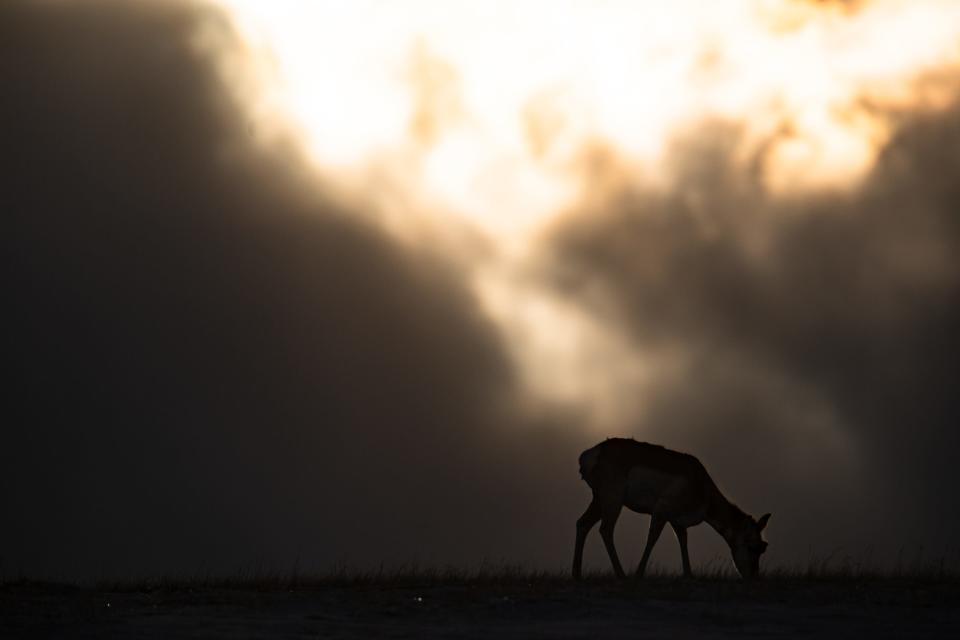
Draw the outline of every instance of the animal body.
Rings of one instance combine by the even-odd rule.
[[[644,575],[651,552],[665,525],[669,522],[679,541],[684,576],[692,576],[687,545],[687,529],[705,521],[722,536],[730,548],[735,566],[743,578],[753,578],[759,574],[759,559],[768,546],[762,535],[770,516],[769,512],[757,520],[726,499],[698,459],[691,455],[670,450],[661,446],[628,439],[612,438],[582,453],[579,460],[581,476],[593,491],[592,501],[577,522],[573,569],[573,578],[580,579],[583,548],[587,533],[600,521],[600,533],[617,577],[625,576],[614,543],[613,532],[622,507],[651,516],[650,527],[645,548],[636,573],[638,577]]]

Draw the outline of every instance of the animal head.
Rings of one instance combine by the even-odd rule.
[[[768,544],[762,537],[762,531],[766,526],[770,517],[769,512],[757,520],[747,516],[741,523],[734,532],[733,536],[729,543],[735,565],[741,576],[745,579],[756,578],[759,574],[759,565],[760,557],[767,548]]]

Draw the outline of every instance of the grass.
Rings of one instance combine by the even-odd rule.
[[[0,581],[0,615],[24,637],[27,629],[90,629],[92,635],[109,635],[121,628],[137,630],[166,625],[174,635],[186,625],[195,630],[218,630],[224,625],[252,624],[277,629],[277,638],[310,629],[318,634],[341,628],[346,637],[365,637],[377,625],[400,628],[417,637],[488,637],[484,624],[492,620],[503,628],[529,628],[533,623],[578,630],[573,636],[594,637],[598,623],[609,631],[641,624],[739,632],[752,627],[765,634],[770,628],[813,629],[836,634],[841,622],[853,637],[869,625],[913,635],[918,614],[932,625],[953,624],[960,605],[960,574],[939,561],[898,567],[885,571],[831,556],[813,559],[801,566],[768,568],[761,580],[744,582],[733,573],[728,558],[718,558],[699,566],[693,579],[684,579],[671,568],[653,566],[644,580],[618,580],[608,571],[589,571],[582,582],[573,582],[567,568],[547,571],[521,565],[483,564],[472,567],[403,565],[363,570],[341,564],[323,572],[244,571],[231,576],[197,575],[80,583],[45,583],[22,579]]]
[[[0,580],[0,589],[31,587],[58,587],[117,592],[146,591],[182,591],[220,589],[240,589],[262,591],[276,591],[374,587],[393,588],[474,587],[560,587],[576,585],[567,569],[553,571],[527,568],[521,565],[483,566],[472,569],[451,566],[427,567],[401,565],[392,569],[361,570],[345,566],[337,566],[326,572],[309,573],[291,572],[247,571],[228,576],[208,575],[186,575],[124,580],[101,580],[89,583],[38,581],[23,577]],[[756,585],[764,588],[803,584],[814,585],[871,583],[891,585],[904,584],[947,584],[960,586],[960,573],[937,562],[910,570],[897,569],[885,571],[856,564],[831,564],[824,560],[815,560],[804,566],[783,566],[765,570],[760,581],[745,584],[726,562],[713,561],[700,566],[692,579],[685,579],[674,571],[653,565],[642,580],[619,580],[609,571],[585,571],[580,586],[631,589],[682,587],[698,585]]]
[[[0,589],[33,588],[90,589],[115,592],[184,591],[220,589],[267,591],[293,591],[338,588],[520,587],[548,589],[575,586],[568,569],[546,570],[515,564],[483,562],[473,567],[406,564],[389,567],[382,565],[373,570],[338,564],[323,572],[244,570],[228,576],[210,574],[174,575],[122,580],[100,580],[86,583],[39,581],[24,577],[0,578]],[[634,590],[638,589],[687,590],[708,585],[725,586],[742,585],[746,588],[770,589],[801,585],[854,585],[866,583],[891,586],[915,584],[960,586],[960,555],[956,560],[945,556],[926,560],[922,554],[914,554],[908,561],[902,551],[892,568],[880,569],[868,561],[858,560],[835,553],[812,557],[806,563],[771,567],[762,569],[762,579],[754,583],[743,583],[727,557],[716,557],[695,568],[694,579],[685,579],[673,569],[652,563],[643,580],[618,580],[609,570],[586,570],[579,586]]]

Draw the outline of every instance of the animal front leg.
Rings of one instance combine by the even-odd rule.
[[[680,547],[682,561],[683,573],[684,577],[688,578],[692,577],[692,573],[688,553],[688,546],[687,529],[674,523],[670,523],[677,537]]]
[[[661,516],[655,514],[652,515],[646,545],[640,562],[637,569],[636,575],[638,578],[644,575],[652,550],[660,535],[667,521]]]

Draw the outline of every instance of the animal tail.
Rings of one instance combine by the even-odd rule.
[[[583,479],[586,480],[590,477],[598,462],[600,453],[599,447],[594,447],[583,452],[579,458],[579,464],[580,474]]]

